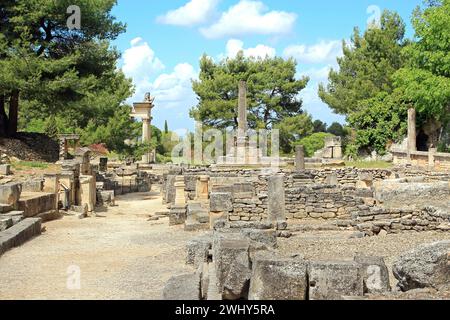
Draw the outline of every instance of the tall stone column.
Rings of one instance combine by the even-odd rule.
[[[247,158],[246,152],[247,140],[246,135],[248,126],[247,123],[247,86],[245,81],[239,81],[238,108],[238,127],[236,149],[236,163],[246,163],[246,156]]]
[[[280,174],[276,174],[268,178],[268,221],[274,223],[281,223],[286,221],[285,204],[285,194],[284,179],[284,175]]]
[[[416,112],[415,108],[411,108],[409,109],[408,110],[408,155],[409,153],[417,151],[416,141],[417,137],[416,130]]]
[[[143,143],[147,143],[151,141],[151,124],[150,117],[146,117],[142,118],[143,127],[142,134],[142,141]],[[151,158],[151,151],[149,150],[143,155],[142,162],[145,163],[150,163],[152,159]]]
[[[300,145],[298,145],[296,146],[296,150],[295,167],[296,171],[301,171],[305,170],[305,157],[304,146]]]

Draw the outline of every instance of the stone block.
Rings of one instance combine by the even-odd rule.
[[[215,212],[232,212],[233,210],[233,203],[232,194],[230,193],[222,193],[214,192],[210,194],[210,211]]]
[[[23,211],[11,211],[7,213],[1,215],[1,217],[7,218],[11,218],[13,220],[13,224],[16,224],[23,220],[25,218],[24,213]]]
[[[362,254],[357,254],[353,260],[358,263],[362,266],[362,272],[364,284],[364,293],[371,293],[369,294],[382,293],[387,292],[391,290],[389,279],[389,272],[384,260],[382,257],[378,257],[366,256]]]
[[[212,235],[204,235],[206,236],[201,236],[191,240],[187,244],[187,252],[186,263],[189,265],[193,265],[197,268],[202,264],[208,261],[209,252],[212,248]]]
[[[13,222],[12,218],[8,217],[4,217],[0,216],[0,231],[3,231],[13,226]]]
[[[4,231],[0,232],[0,256],[7,251],[15,247],[17,247],[23,244],[30,239],[40,234],[41,234],[41,219],[37,218],[28,218],[16,224]]]
[[[175,205],[172,205],[170,209],[169,220],[169,225],[172,226],[177,225],[181,225],[185,223],[187,217],[186,214],[186,206],[184,205],[179,206]]]
[[[341,300],[345,296],[363,296],[364,292],[363,279],[360,265],[354,262],[314,262],[310,264],[309,271],[309,296],[310,300]]]
[[[11,174],[11,169],[10,171],[11,166],[8,164],[4,164],[0,165],[0,175],[2,175],[6,176]]]
[[[450,268],[448,262],[448,254],[450,251],[450,240],[443,241],[422,245],[408,252],[401,255],[393,265],[393,271],[395,278],[399,281],[397,285],[402,291],[407,291],[420,288],[430,288],[439,289],[441,286],[448,285],[450,277]]]
[[[274,230],[270,230],[250,229],[241,229],[240,232],[246,237],[253,241],[257,242],[262,243],[269,247],[274,248],[277,246],[277,232]]]
[[[14,207],[16,206],[21,194],[22,190],[22,185],[18,183],[8,183],[10,184],[1,185],[0,188],[0,203],[13,206]]]
[[[273,222],[286,221],[285,202],[284,175],[279,174],[277,175],[273,175],[268,178],[268,221]]]
[[[11,205],[7,204],[4,204],[0,203],[0,214],[6,213],[12,210],[13,209]]]
[[[163,290],[163,300],[174,301],[184,300],[191,301],[197,301],[201,299],[201,289],[200,285],[201,281],[199,272],[194,274],[189,274],[177,276],[173,277],[168,281]]]
[[[308,288],[307,275],[307,263],[303,260],[291,258],[278,258],[266,253],[261,255],[257,255],[253,260],[251,282],[250,280],[249,300],[306,300]]]
[[[222,294],[223,299],[230,300],[235,300],[247,297],[251,273],[249,255],[249,251],[250,241],[237,233],[233,233],[225,234],[216,232],[213,245],[213,258],[216,267],[217,283],[217,288]]]

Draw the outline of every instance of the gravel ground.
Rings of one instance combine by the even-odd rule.
[[[120,197],[117,202],[118,206],[109,209],[98,217],[79,220],[71,216],[45,224],[46,232],[22,246],[8,252],[0,258],[0,299],[160,299],[164,284],[172,276],[195,271],[185,265],[185,245],[188,240],[198,234],[185,232],[179,227],[168,227],[168,218],[157,221],[147,221],[149,214],[166,210],[161,204],[159,192],[147,194],[132,194]],[[81,290],[71,290],[67,288],[67,282],[73,279],[71,266],[80,267]]]
[[[284,254],[289,255],[298,254],[309,260],[316,261],[330,260],[334,261],[353,260],[355,253],[359,252],[374,256],[384,257],[386,263],[390,271],[391,279],[391,286],[394,288],[397,282],[392,273],[392,266],[398,256],[403,253],[411,250],[422,244],[430,243],[443,240],[450,240],[450,232],[407,232],[400,234],[391,234],[384,236],[369,237],[354,239],[349,238],[355,231],[309,231],[307,232],[295,232],[290,239],[278,239],[279,251]],[[431,292],[419,292],[417,293],[420,298],[432,298],[435,294],[432,289]],[[313,221],[301,223],[304,225],[317,225],[324,222]],[[450,298],[450,293],[443,293],[442,298]],[[415,293],[410,295],[405,295],[404,298],[409,298],[416,297]]]

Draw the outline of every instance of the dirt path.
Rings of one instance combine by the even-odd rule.
[[[45,233],[22,246],[8,252],[0,258],[0,299],[160,299],[163,286],[171,276],[194,271],[185,264],[185,252],[184,247],[187,241],[197,234],[184,232],[181,227],[168,227],[168,218],[153,222],[147,221],[149,214],[164,210],[157,189],[154,193],[132,194],[121,197],[116,201],[119,206],[110,208],[99,217],[80,220],[70,217],[47,223]],[[77,285],[76,274],[79,269],[81,289],[75,289]]]

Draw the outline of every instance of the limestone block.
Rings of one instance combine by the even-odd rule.
[[[203,263],[208,261],[209,252],[212,247],[212,235],[207,235],[198,237],[189,241],[187,244],[187,254],[186,263],[189,265],[194,265],[196,268],[203,264]]]
[[[2,175],[6,176],[11,174],[11,169],[10,171],[11,166],[8,164],[4,164],[0,165],[0,175]]]
[[[80,192],[81,204],[87,204],[88,208],[88,212],[92,212],[95,210],[96,200],[96,187],[95,178],[92,176],[80,176]]]
[[[280,175],[273,175],[268,178],[268,221],[273,222],[286,221],[285,202],[284,175],[278,174]]]
[[[429,244],[422,245],[415,249],[400,256],[393,266],[393,271],[395,278],[399,281],[397,285],[402,291],[407,291],[420,288],[432,288],[439,289],[439,286],[448,285],[450,277],[450,269],[448,263],[448,254],[450,251],[450,241],[446,240]]]
[[[309,294],[310,300],[340,300],[345,296],[363,296],[364,292],[363,279],[360,265],[354,262],[313,262],[309,268]]]
[[[362,270],[364,285],[364,292],[373,294],[374,293],[381,293],[386,292],[391,290],[389,279],[389,272],[384,260],[382,257],[376,257],[366,256],[362,254],[357,254],[353,260],[358,263],[362,266]]]
[[[0,231],[3,231],[9,228],[13,225],[13,221],[12,218],[8,217],[4,217],[0,216]]]
[[[180,205],[182,206],[176,205],[172,205],[170,209],[169,220],[169,225],[171,226],[184,224],[186,220],[186,205]]]
[[[17,247],[23,244],[27,241],[35,236],[39,235],[41,232],[41,218],[28,218],[18,223],[4,231],[0,233],[0,256],[8,250],[12,248]]]
[[[250,283],[249,296],[249,300],[305,300],[307,297],[308,284],[307,286],[307,264],[304,260],[289,258],[278,258],[268,254],[257,255],[253,260],[252,275]]]
[[[18,183],[8,183],[10,184],[1,185],[0,188],[0,203],[13,206],[14,207],[16,206],[21,194],[22,190],[22,185]]]
[[[253,241],[259,242],[264,244],[268,246],[269,247],[275,248],[277,245],[277,232],[274,230],[249,229],[241,229],[241,234]]]
[[[230,193],[226,193],[212,192],[210,196],[210,211],[213,212],[232,212],[233,210],[233,205],[232,194]]]
[[[173,277],[168,281],[163,290],[163,300],[175,301],[182,300],[188,300],[195,301],[200,300],[201,296],[200,282],[201,282],[200,276],[199,272],[194,274],[189,274],[178,276]]]
[[[216,267],[217,285],[219,292],[222,292],[223,298],[229,300],[235,300],[245,298],[251,274],[249,255],[249,251],[250,241],[237,233],[232,233],[228,234],[216,233],[215,236],[213,246],[213,258]]]

